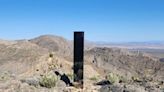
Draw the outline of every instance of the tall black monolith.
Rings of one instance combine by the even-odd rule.
[[[84,32],[74,32],[74,82],[75,82],[79,83],[83,88],[83,76],[84,62]]]

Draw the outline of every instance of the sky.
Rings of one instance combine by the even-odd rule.
[[[0,38],[9,40],[26,39],[30,39],[42,35],[48,34],[61,36],[71,40],[73,37],[73,31],[85,31],[85,39],[92,41],[116,42],[130,42],[157,41],[164,41],[164,0],[0,0]]]

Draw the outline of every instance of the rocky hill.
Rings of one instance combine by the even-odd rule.
[[[48,35],[44,35],[30,40],[29,40],[30,42],[36,44],[40,47],[45,48],[50,52],[55,52],[57,54],[67,57],[71,57],[72,55],[73,50],[73,46],[72,42],[67,40],[63,38],[58,36]]]
[[[85,59],[84,78],[85,78],[84,82],[85,86],[83,90],[81,90],[75,87],[68,87],[54,73],[54,71],[57,71],[64,75],[64,73],[70,78],[71,82],[73,77],[73,72],[72,68],[73,64],[73,42],[58,36],[49,35],[45,35],[33,39],[12,41],[0,40],[0,92],[44,92],[76,92],[80,91],[89,92],[110,92],[108,91],[117,92],[158,92],[162,91],[164,87],[163,83],[164,77],[164,63],[159,61],[159,59],[148,55],[143,53],[132,53],[125,49],[116,48],[96,47],[91,43],[87,42],[85,45]],[[100,86],[94,85],[98,82],[103,80],[109,80],[110,85]]]
[[[35,44],[29,42],[25,40],[23,41],[14,41],[16,42],[6,44],[0,43],[0,65],[1,63],[0,68],[0,73],[4,71],[8,71],[9,72],[18,74],[22,73],[26,71],[30,68],[31,68],[32,64],[36,64],[38,63],[40,58],[46,53],[47,53],[47,50],[40,47]]]
[[[164,71],[163,73],[164,67],[163,69],[164,63],[159,62],[159,59],[149,56],[146,54],[142,53],[136,54],[138,53],[132,53],[128,52],[128,50],[116,48],[109,48],[103,47],[105,48],[94,48],[90,50],[85,52],[86,59],[93,63],[93,65],[97,66],[99,68],[106,70],[108,72],[114,72],[119,74],[130,78],[131,77],[135,75],[135,76],[144,77],[151,77],[155,79],[159,79],[164,80]]]

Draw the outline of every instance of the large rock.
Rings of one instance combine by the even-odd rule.
[[[66,89],[66,85],[65,82],[61,81],[63,80],[58,80],[56,83],[56,87],[55,87],[57,91],[58,92],[62,92]]]
[[[38,87],[40,85],[39,81],[40,83],[40,78],[34,77],[33,78],[29,78],[23,79],[21,81],[22,83],[26,83],[32,86]]]

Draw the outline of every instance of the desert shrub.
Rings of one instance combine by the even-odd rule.
[[[57,77],[53,75],[46,75],[42,76],[42,77],[39,83],[42,87],[50,88],[55,87],[57,79]]]
[[[90,80],[95,81],[97,81],[99,79],[95,76],[94,76],[90,78]]]
[[[70,78],[69,79],[73,80],[74,76],[73,74],[68,74],[66,75]]]
[[[142,80],[137,76],[132,76],[131,78],[133,82],[140,82]]]
[[[0,81],[5,81],[9,79],[10,79],[10,74],[7,72],[5,72],[1,74],[0,77]]]
[[[113,73],[110,73],[107,77],[108,80],[113,84],[119,81],[119,76]]]
[[[119,76],[119,82],[122,83],[120,82],[127,83],[128,81],[128,79],[122,76]]]
[[[57,66],[58,65],[53,64],[49,64],[48,69],[51,70],[55,69]]]

